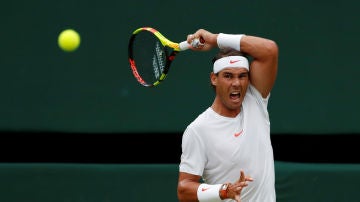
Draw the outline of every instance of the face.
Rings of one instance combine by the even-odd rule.
[[[240,108],[249,84],[249,74],[246,68],[226,68],[216,74],[212,73],[211,76],[211,80],[212,84],[216,87],[216,97],[214,102],[216,109],[225,115],[230,115],[233,113],[237,114],[240,110]]]

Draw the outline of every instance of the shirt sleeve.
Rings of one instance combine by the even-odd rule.
[[[182,149],[181,160],[179,168],[180,172],[185,172],[191,174],[202,176],[206,160],[206,154],[204,146],[204,143],[201,138],[191,126],[186,127],[188,128],[184,131],[182,142]]]
[[[263,98],[261,94],[254,86],[250,84],[248,88],[249,93],[254,97],[257,103],[267,120],[269,123],[269,116],[267,106],[268,108],[268,103],[270,96],[270,92],[266,98]]]
[[[250,93],[255,96],[256,100],[260,101],[261,103],[262,101],[262,105],[263,103],[265,107],[267,107],[268,101],[270,97],[270,92],[266,98],[263,98],[261,94],[254,86],[250,84],[249,87]]]

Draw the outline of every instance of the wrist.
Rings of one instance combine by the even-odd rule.
[[[200,184],[197,190],[197,197],[199,202],[221,202],[221,200],[219,192],[222,185],[223,184],[219,184],[211,185],[203,183],[204,184]]]
[[[227,184],[223,184],[220,188],[219,193],[220,198],[223,200],[227,198],[228,198],[228,193],[229,183],[225,183]]]
[[[234,50],[240,51],[240,46],[241,38],[245,35],[243,34],[239,34],[235,35],[233,34],[229,34],[219,33],[217,37],[217,44],[220,49],[225,48],[229,48],[236,49]]]

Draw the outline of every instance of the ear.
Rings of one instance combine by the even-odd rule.
[[[217,82],[217,77],[215,73],[213,72],[211,72],[210,76],[211,84],[215,86],[216,86]]]

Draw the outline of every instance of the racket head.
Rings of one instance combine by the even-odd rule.
[[[166,38],[159,32],[156,29],[148,27],[143,27],[135,30],[132,34],[129,41],[128,48],[128,57],[131,69],[134,76],[138,82],[142,85],[146,87],[152,87],[157,85],[166,78],[171,63],[174,59],[176,55],[180,50],[179,48],[179,44],[171,41]]]

